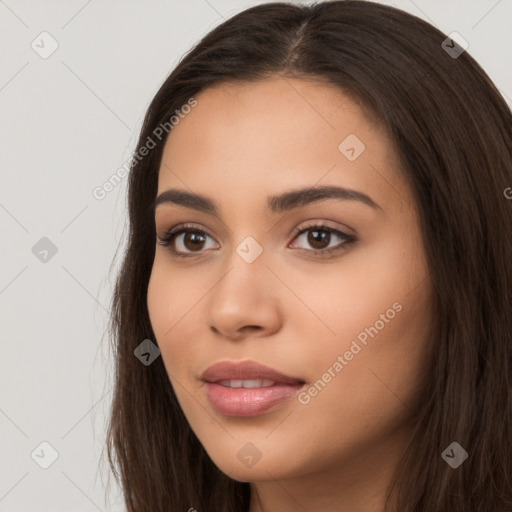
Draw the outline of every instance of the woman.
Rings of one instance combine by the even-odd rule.
[[[218,512],[311,510],[413,512],[512,510],[512,342],[510,316],[512,301],[512,239],[506,234],[512,222],[512,114],[488,76],[463,47],[422,20],[396,9],[365,1],[346,0],[308,6],[279,3],[260,5],[243,11],[214,29],[181,61],[156,94],[145,117],[129,179],[130,236],[112,303],[111,331],[117,363],[115,389],[107,441],[109,461],[120,482],[129,512],[182,510]]]

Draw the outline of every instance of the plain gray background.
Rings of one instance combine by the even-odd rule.
[[[0,68],[1,142],[0,218],[2,253],[0,280],[0,317],[2,349],[0,359],[0,512],[124,510],[113,482],[109,505],[105,503],[105,485],[110,471],[100,469],[100,456],[104,441],[106,416],[112,395],[108,339],[105,332],[118,259],[110,270],[117,246],[121,255],[126,233],[126,179],[100,201],[93,196],[94,188],[103,184],[132,154],[145,111],[152,97],[183,54],[213,27],[247,7],[268,2],[224,0],[156,1],[84,0],[52,1],[0,0],[2,63]],[[481,64],[510,104],[512,96],[512,0],[460,1],[397,0],[389,3],[431,22],[446,34],[457,31],[469,42],[468,52]],[[51,463],[53,450],[59,455],[47,469],[40,466]]]

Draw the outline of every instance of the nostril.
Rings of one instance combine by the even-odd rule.
[[[246,326],[241,329],[240,328],[239,335],[240,335],[243,333],[249,333],[261,331],[263,329],[259,326]]]

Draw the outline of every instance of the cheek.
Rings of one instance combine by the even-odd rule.
[[[156,337],[160,339],[161,335],[172,326],[172,320],[169,316],[169,313],[172,309],[172,293],[167,283],[165,274],[161,270],[161,266],[155,261],[148,285],[147,300],[148,311],[152,327]]]
[[[381,329],[370,329],[378,318],[378,314],[386,312],[388,304],[384,299],[379,307],[354,311],[355,306],[334,318],[331,325],[339,336],[318,336],[314,345],[303,345],[302,360],[307,362],[307,381],[309,385],[297,400],[294,425],[302,424],[302,435],[311,440],[310,445],[311,457],[318,461],[323,457],[334,460],[348,453],[357,453],[369,446],[378,446],[409,422],[421,397],[421,390],[425,380],[425,366],[428,350],[425,341],[428,335],[428,322],[423,321],[425,312],[420,305],[421,295],[411,294],[407,299],[401,298],[402,309],[395,314]],[[283,438],[291,438],[295,435],[293,425],[283,425],[279,429]],[[361,332],[366,336],[365,343],[360,341],[365,336],[357,337]]]
[[[187,316],[192,314],[193,306],[197,301],[196,295],[191,286],[183,286],[180,279],[170,275],[169,270],[156,257],[148,286],[147,305],[152,328],[159,345],[164,363],[170,374],[181,367],[180,360],[187,357],[185,352],[190,344],[179,343],[180,331],[187,322]]]
[[[427,266],[417,245],[405,245],[391,239],[387,244],[381,242],[377,252],[369,250],[344,259],[343,264],[347,270],[343,271],[333,265],[331,270],[318,276],[313,288],[309,277],[294,278],[294,290],[308,306],[309,312],[293,316],[300,347],[302,362],[307,361],[307,382],[318,383],[303,400],[310,401],[310,407],[335,411],[332,418],[339,414],[333,424],[343,419],[348,410],[352,418],[382,417],[403,412],[412,407],[425,380],[425,370],[430,353],[428,343],[431,325],[431,290]]]
[[[429,305],[430,299],[428,291],[422,281],[427,275],[426,268],[418,263],[411,265],[403,255],[399,256],[395,251],[386,252],[380,251],[379,258],[368,258],[363,254],[345,259],[340,267],[333,265],[328,269],[323,269],[311,280],[311,273],[288,271],[282,280],[293,284],[293,291],[300,300],[290,299],[286,316],[291,328],[303,334],[296,339],[309,338],[307,345],[321,358],[330,348],[341,353],[350,349],[351,341],[357,339],[363,345],[373,339],[389,338],[386,347],[391,351],[400,339],[400,334],[405,328],[417,326],[420,333],[430,324]]]

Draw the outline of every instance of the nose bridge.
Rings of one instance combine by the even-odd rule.
[[[245,198],[245,207],[243,203],[244,198],[239,197],[236,205],[227,214],[232,221],[230,226],[225,224],[225,227],[229,233],[230,242],[229,246],[232,252],[229,256],[229,269],[233,265],[237,265],[241,263],[251,266],[257,263],[256,267],[259,271],[263,261],[268,258],[263,257],[264,251],[264,245],[267,245],[269,227],[263,213],[258,209],[257,205],[251,206],[248,198]]]
[[[267,268],[267,258],[263,246],[252,236],[247,236],[239,243],[233,246],[231,253],[227,258],[225,262],[226,273],[216,287],[220,291],[227,291],[229,300],[229,294],[234,292],[239,298],[239,303],[247,296],[250,298],[255,298],[262,294],[266,294],[265,287],[265,283],[268,283],[269,272]]]
[[[260,259],[260,264],[261,266],[261,261],[265,258],[261,258],[264,250],[262,243],[258,242],[258,240],[252,236],[248,234],[235,248],[235,252],[247,265],[251,265]]]
[[[233,338],[239,338],[241,330],[249,326],[259,328],[264,331],[276,329],[280,315],[278,309],[278,301],[275,296],[276,288],[271,275],[267,267],[267,259],[262,245],[252,236],[246,236],[241,242],[234,246],[232,252],[225,262],[225,271],[210,293],[209,300],[208,321],[210,326],[216,331]]]

